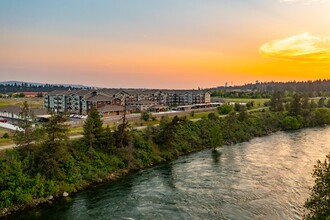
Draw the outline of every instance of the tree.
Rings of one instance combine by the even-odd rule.
[[[271,97],[270,104],[269,102],[270,108],[270,110],[276,112],[280,112],[284,110],[283,101],[284,103],[284,95],[283,93],[278,91],[278,92],[273,93],[273,95]]]
[[[215,149],[223,144],[223,139],[220,126],[217,124],[216,124],[210,128],[210,144],[213,149]]]
[[[227,104],[224,104],[220,106],[217,108],[219,114],[222,115],[226,115],[230,113],[230,112],[234,110],[234,109],[231,105]]]
[[[33,141],[35,141],[35,135],[33,125],[34,115],[27,102],[25,101],[23,105],[19,114],[20,120],[18,120],[18,125],[19,129],[15,132],[14,136],[14,140],[16,144],[16,145],[21,146],[28,148],[30,147]]]
[[[302,99],[302,109],[309,109],[310,107],[309,99],[307,95],[304,95]]]
[[[325,102],[326,98],[321,97],[318,102],[318,107],[321,108],[325,106]]]
[[[52,112],[52,115],[47,123],[45,123],[44,127],[47,134],[46,142],[48,145],[52,147],[56,147],[58,143],[65,141],[68,139],[68,135],[67,134],[68,130],[68,126],[63,123],[66,121],[66,120],[62,114],[53,114]]]
[[[287,116],[281,121],[281,125],[284,130],[295,130],[299,129],[301,125],[297,118],[292,116]]]
[[[145,121],[149,121],[150,120],[152,115],[151,114],[151,113],[147,111],[143,111],[141,114],[141,119]]]
[[[314,167],[313,174],[312,174],[315,179],[315,185],[313,186],[311,195],[309,199],[305,202],[305,206],[309,211],[305,219],[317,220],[315,219],[330,219],[330,152],[326,157],[325,162],[318,161]]]
[[[247,109],[245,106],[241,106],[239,112],[239,114],[238,119],[243,122],[244,121],[248,118],[248,114]]]
[[[96,108],[92,107],[85,122],[83,126],[84,132],[84,138],[86,142],[89,147],[88,151],[90,155],[91,159],[92,158],[93,152],[93,147],[98,145],[100,142],[104,133],[103,126],[102,128],[103,123],[99,114]]]
[[[301,99],[300,95],[296,93],[297,94],[294,94],[293,98],[290,103],[289,108],[288,110],[290,115],[293,116],[297,116],[301,114],[302,105],[301,103]]]
[[[105,130],[104,143],[106,149],[104,149],[108,152],[111,152],[113,147],[114,147],[115,143],[114,136],[113,138],[113,133],[110,128],[108,124]]]

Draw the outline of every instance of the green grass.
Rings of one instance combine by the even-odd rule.
[[[271,99],[263,99],[265,98],[260,99],[256,99],[246,98],[247,99],[241,98],[223,98],[223,100],[225,100],[227,102],[244,103],[250,102],[253,101],[254,103],[254,107],[258,107],[263,106],[265,102],[269,101]]]
[[[194,119],[200,119],[204,117],[208,117],[208,116],[211,112],[209,111],[207,112],[195,112],[193,116],[190,115],[192,114],[187,115],[187,119],[189,120]],[[212,112],[216,114],[218,113],[214,112]]]
[[[71,127],[70,126],[68,135],[70,136],[79,135],[83,134],[83,127]]]
[[[14,140],[13,142],[12,137],[14,133],[14,131],[3,128],[0,127],[0,146],[4,146],[14,144]],[[3,138],[3,136],[6,132],[7,133],[9,134],[9,138]]]

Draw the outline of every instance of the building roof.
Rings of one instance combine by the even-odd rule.
[[[158,103],[156,101],[142,100],[138,101],[134,101],[128,102],[129,105],[144,104],[151,104]]]
[[[47,94],[50,95],[65,95],[73,93],[71,92],[73,91],[65,90],[54,90],[56,91],[52,91]]]
[[[0,112],[5,112],[12,113],[18,115],[21,111],[21,107],[19,106],[8,106],[0,108]],[[45,115],[49,115],[48,111],[46,110],[48,109],[42,108],[31,108],[30,110],[33,112],[34,116]]]
[[[87,98],[86,101],[111,101],[115,98],[112,97],[100,94],[97,94],[97,95]]]
[[[100,94],[101,93],[105,95],[107,95],[113,97],[117,94],[120,93],[124,93],[128,94],[127,91],[119,89],[102,89],[104,90],[100,90]]]
[[[110,112],[123,111],[125,110],[124,106],[114,105],[105,105],[97,109],[99,113]]]
[[[162,109],[168,108],[168,106],[158,105],[153,105],[148,108],[153,109],[157,109],[164,108]]]
[[[79,96],[84,96],[93,92],[95,91],[93,90],[85,90],[87,89],[83,90],[72,91],[72,94],[75,94]]]
[[[135,89],[137,90],[126,90],[129,95],[152,95],[160,91],[158,90],[141,90]]]
[[[21,111],[21,107],[17,106],[4,106],[6,107],[1,107],[0,110],[0,112],[5,112],[17,114]]]

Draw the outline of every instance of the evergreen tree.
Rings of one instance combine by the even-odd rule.
[[[105,130],[104,142],[104,146],[107,148],[105,149],[107,152],[111,152],[113,147],[114,147],[115,143],[114,137],[113,136],[113,132],[112,132],[110,127],[109,126],[108,124]]]
[[[33,122],[35,117],[27,102],[25,101],[22,106],[21,111],[19,114],[20,120],[18,120],[18,125],[19,129],[15,131],[14,138],[15,144],[19,146],[23,146],[29,149],[33,141],[35,141],[35,134],[33,126]]]
[[[288,111],[289,111],[289,114],[293,116],[297,116],[301,114],[302,105],[301,102],[301,98],[299,94],[294,94],[292,101],[290,103]]]
[[[239,114],[238,118],[241,122],[245,121],[248,117],[248,115],[247,108],[245,106],[241,106],[241,107],[238,114]]]
[[[210,145],[213,149],[217,149],[216,148],[221,146],[223,143],[223,139],[221,129],[219,125],[217,124],[213,124],[215,125],[210,128]]]
[[[270,110],[276,112],[280,112],[284,110],[283,101],[284,103],[284,95],[283,93],[278,91],[278,92],[273,93],[273,94],[270,101]]]
[[[88,151],[90,155],[91,159],[92,158],[93,152],[93,148],[94,148],[101,143],[104,132],[103,127],[102,128],[103,123],[99,114],[96,108],[92,107],[85,122],[83,126],[84,132],[84,138],[88,146]]]
[[[302,99],[302,109],[309,109],[310,108],[310,104],[309,99],[307,95],[304,95]]]
[[[325,106],[325,101],[326,99],[322,97],[322,98],[319,99],[318,103],[318,107],[321,108]]]
[[[44,127],[47,134],[46,143],[47,144],[52,147],[55,147],[62,142],[66,141],[68,140],[68,136],[67,134],[68,130],[68,126],[65,124],[63,123],[66,121],[65,117],[61,114],[52,114],[52,115],[48,122],[46,123],[45,123]]]
[[[312,193],[309,199],[306,201],[305,206],[310,212],[306,217],[306,219],[316,220],[317,219],[330,219],[330,154],[327,154],[325,162],[318,161],[314,167],[313,176],[315,179],[315,184],[312,190]]]

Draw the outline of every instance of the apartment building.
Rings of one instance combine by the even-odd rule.
[[[211,102],[210,92],[202,90],[130,90],[108,89],[101,90],[85,90],[63,91],[53,91],[44,96],[44,107],[55,112],[64,113],[63,112],[81,114],[87,114],[92,107],[100,108],[106,105],[123,106],[127,103],[132,107],[138,108],[141,110],[151,106],[151,105],[172,106],[177,106],[197,104],[207,104]]]

